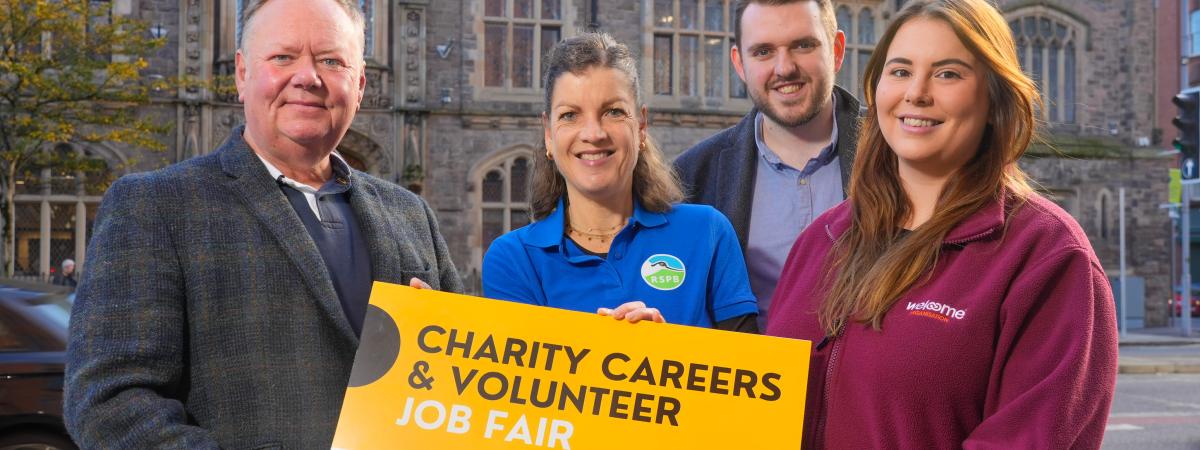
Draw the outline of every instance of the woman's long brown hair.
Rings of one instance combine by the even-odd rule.
[[[849,230],[838,239],[826,265],[834,270],[826,280],[828,291],[818,311],[820,323],[829,335],[836,335],[848,321],[857,321],[879,330],[885,314],[899,298],[935,267],[946,233],[963,220],[1006,193],[1022,201],[1032,190],[1017,163],[1035,135],[1035,115],[1042,103],[1036,85],[1021,71],[1009,25],[997,10],[985,0],[919,0],[908,3],[888,27],[864,71],[864,93],[868,111],[861,130],[848,195],[853,219]],[[910,218],[913,208],[899,180],[897,158],[880,131],[875,90],[883,72],[888,50],[899,28],[914,18],[928,18],[945,22],[983,65],[989,96],[988,123],[976,154],[950,178],[939,197],[932,217],[903,239],[899,239],[902,227]]]

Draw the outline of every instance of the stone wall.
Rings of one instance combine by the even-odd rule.
[[[1086,233],[1106,273],[1113,278],[1119,275],[1119,189],[1126,188],[1126,260],[1128,275],[1145,278],[1146,326],[1161,326],[1166,324],[1167,300],[1171,297],[1170,278],[1171,261],[1170,220],[1166,211],[1158,207],[1166,201],[1167,185],[1166,168],[1171,160],[1158,157],[1140,155],[1136,157],[1088,160],[1071,158],[1028,157],[1021,162],[1022,167],[1078,221]]]
[[[421,193],[434,208],[456,264],[466,274],[477,268],[479,239],[476,175],[486,159],[509,150],[540,152],[541,93],[538,89],[510,92],[483,87],[482,22],[478,20],[484,0],[403,0],[378,3],[388,23],[376,39],[389,39],[387,55],[376,55],[373,96],[353,125],[360,147],[378,146],[379,157],[370,157],[372,172],[401,183],[406,166],[419,165]],[[1065,142],[1063,153],[1041,152],[1021,164],[1080,221],[1108,273],[1117,271],[1116,204],[1118,188],[1127,187],[1130,273],[1147,278],[1147,325],[1165,322],[1165,300],[1169,295],[1169,222],[1158,206],[1166,197],[1165,169],[1171,162],[1131,150],[1141,137],[1152,136],[1155,125],[1154,2],[1139,0],[999,0],[1002,9],[1013,12],[1027,7],[1052,9],[1084,25],[1086,36],[1078,61],[1077,124],[1053,127],[1052,141]],[[141,0],[134,3],[134,15],[168,28],[168,45],[151,58],[149,73],[172,77],[193,66],[213,72],[217,40],[209,34],[234,32],[218,28],[232,1],[206,3],[193,0]],[[129,170],[147,170],[194,155],[183,150],[192,116],[200,119],[201,142],[194,154],[210,152],[242,119],[239,105],[204,95],[186,101],[169,95],[146,112],[179,124],[164,140],[172,147],[164,154],[145,154],[136,149],[117,149],[137,162]],[[695,143],[738,121],[747,108],[727,106],[693,109],[656,105],[652,99],[650,132],[671,159]],[[645,48],[643,16],[654,0],[599,0],[597,22],[640,54]],[[563,37],[582,32],[591,21],[590,0],[563,0]],[[836,3],[867,5],[889,17],[895,1],[856,0]],[[180,23],[182,17],[191,18],[196,4],[204,7],[200,23]],[[205,62],[197,65],[191,56],[198,48]],[[197,41],[189,43],[189,31],[198,33]],[[1100,213],[1101,196],[1110,212]],[[449,46],[441,55],[437,46]],[[1112,223],[1101,227],[1102,217]]]

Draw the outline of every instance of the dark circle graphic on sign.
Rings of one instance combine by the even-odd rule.
[[[398,328],[392,317],[385,311],[374,305],[368,305],[364,320],[360,343],[352,369],[349,382],[349,387],[358,387],[367,385],[376,381],[381,378],[391,369],[397,358],[400,345],[400,336]]]

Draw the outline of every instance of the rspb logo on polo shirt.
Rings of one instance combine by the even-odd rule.
[[[648,285],[656,289],[666,291],[673,290],[681,286],[685,278],[686,270],[682,261],[678,258],[672,255],[664,254],[655,254],[646,259],[641,266],[641,273],[642,277]]]

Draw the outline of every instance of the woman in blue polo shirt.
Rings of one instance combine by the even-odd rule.
[[[738,242],[728,219],[709,206],[676,204],[683,198],[677,178],[647,134],[647,111],[640,101],[641,90],[636,64],[628,48],[602,33],[587,33],[558,43],[546,56],[544,131],[546,154],[534,162],[531,206],[534,223],[495,239],[484,258],[482,276],[484,293],[487,297],[580,311],[594,311],[633,322],[646,320],[756,332],[757,309]]]

